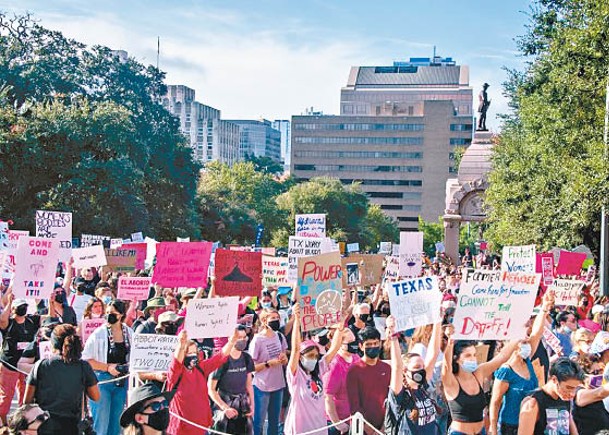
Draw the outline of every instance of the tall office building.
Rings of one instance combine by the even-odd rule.
[[[241,130],[240,143],[240,154],[242,160],[248,156],[263,157],[268,157],[278,162],[282,162],[281,155],[281,133],[277,130],[273,128],[270,121],[263,119],[261,120],[230,120],[230,122],[239,126]]]
[[[183,85],[169,85],[167,92],[161,99],[163,106],[169,111],[180,119],[180,127],[183,134],[188,138],[193,151],[194,158],[202,164],[212,161],[219,161],[231,165],[240,160],[240,128],[236,125],[221,119],[221,111],[195,101],[195,90]]]
[[[444,212],[446,181],[454,171],[454,151],[456,146],[466,146],[471,143],[473,126],[472,102],[472,89],[469,85],[469,67],[457,65],[451,58],[411,58],[409,62],[396,62],[391,66],[364,66],[352,68],[346,86],[341,89],[340,116],[292,116],[292,129],[291,172],[297,179],[304,180],[321,176],[337,177],[344,183],[360,182],[372,202],[377,203],[389,215],[397,219],[401,230],[416,230],[418,217],[435,222]]]
[[[288,120],[276,120],[272,122],[272,127],[277,130],[281,133],[281,158],[284,163],[284,167],[287,172],[290,168],[291,146],[291,122]]]

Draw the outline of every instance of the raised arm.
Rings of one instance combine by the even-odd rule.
[[[12,303],[14,299],[14,296],[12,292],[12,287],[10,287],[7,292],[7,302],[6,306],[0,315],[0,329],[5,330],[8,326],[12,309]]]
[[[340,321],[338,329],[337,328],[335,332],[332,340],[331,345],[327,352],[323,357],[326,363],[327,364],[331,364],[330,363],[340,349],[343,339],[345,330],[344,323]]]
[[[395,320],[393,316],[388,316],[386,322],[386,335],[388,340],[390,340],[391,368],[391,372],[390,387],[394,394],[399,395],[403,388],[403,362],[398,339],[395,336]]]
[[[433,324],[432,332],[427,351],[426,356],[425,364],[426,376],[428,382],[432,379],[437,359],[440,351],[441,343],[441,335],[442,326],[440,322]]]
[[[503,364],[507,361],[516,349],[519,343],[519,340],[512,340],[505,345],[499,354],[489,361],[480,365],[476,371],[482,375],[484,379],[489,379],[496,370]]]
[[[540,312],[537,315],[534,321],[530,338],[531,352],[532,356],[535,353],[542,338],[547,316],[549,312],[553,307],[555,302],[555,295],[553,289],[552,291],[548,290],[544,295]]]
[[[288,371],[289,369],[294,376],[297,370],[300,356],[299,350],[301,342],[301,327],[300,322],[301,318],[300,307],[299,301],[293,305],[293,313],[294,321],[292,330],[291,343],[291,352],[288,364]]]
[[[454,327],[451,325],[446,327],[445,331],[448,338],[448,342],[444,352],[444,360],[442,365],[441,376],[442,382],[444,386],[446,392],[447,387],[455,391],[458,387],[458,383],[452,371],[452,364],[454,345],[455,341],[452,338]]]

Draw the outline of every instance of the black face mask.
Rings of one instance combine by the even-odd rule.
[[[381,314],[389,316],[390,314],[390,306],[387,304],[384,304],[380,310]]]
[[[105,317],[107,322],[112,325],[118,322],[118,318],[117,314],[113,313],[109,313],[111,314],[106,314],[106,316]]]
[[[359,314],[359,317],[362,322],[367,323],[369,318],[369,314]]]
[[[198,355],[194,354],[196,355],[188,355],[184,357],[184,365],[187,369],[192,370],[198,363]]]
[[[164,334],[169,335],[176,335],[177,333],[178,326],[174,323],[170,323],[164,326]]]
[[[425,369],[421,369],[419,370],[410,372],[410,378],[416,383],[420,385],[425,383],[426,379],[426,371]]]
[[[329,342],[330,341],[327,335],[323,335],[318,337],[318,343],[322,346],[326,346]]]
[[[146,425],[156,430],[160,431],[164,431],[168,426],[170,419],[169,408],[165,408],[151,414],[145,414],[148,415],[148,422]]]
[[[18,316],[25,316],[27,313],[27,305],[21,305],[15,309],[15,314]]]
[[[272,329],[274,331],[278,331],[280,328],[280,321],[278,320],[268,321],[268,327]]]
[[[64,302],[64,296],[66,296],[62,293],[58,293],[54,296],[54,300],[55,302],[63,304]]]

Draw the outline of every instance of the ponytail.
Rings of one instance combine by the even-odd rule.
[[[59,351],[63,361],[67,364],[71,364],[80,360],[82,355],[82,342],[80,336],[78,335],[74,326],[67,324],[63,324],[55,327],[52,333],[51,340],[53,348]]]

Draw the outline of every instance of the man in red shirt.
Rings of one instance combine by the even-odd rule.
[[[387,363],[380,361],[379,357],[381,349],[381,337],[379,332],[376,328],[368,326],[359,331],[359,346],[363,354],[362,359],[351,366],[347,373],[347,389],[351,413],[360,412],[366,420],[377,429],[381,430],[384,422],[385,410],[384,404],[387,397],[390,383],[391,369]],[[366,433],[372,433],[371,429],[365,428]]]

